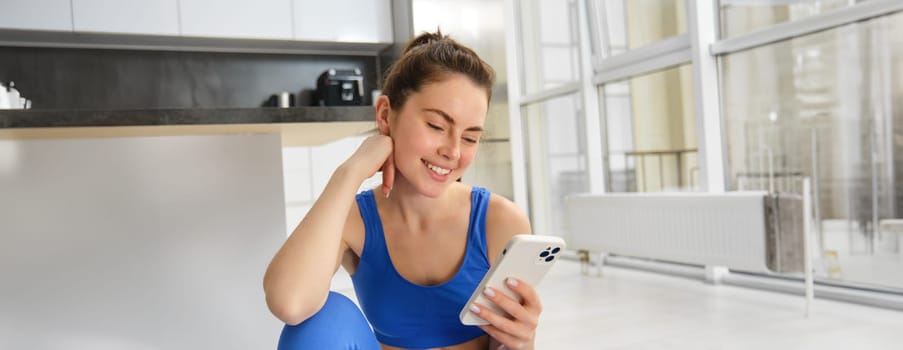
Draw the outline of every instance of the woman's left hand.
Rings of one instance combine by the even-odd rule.
[[[501,292],[488,287],[484,292],[484,296],[493,302],[501,309],[508,313],[511,317],[505,317],[482,305],[476,304],[480,311],[476,314],[491,324],[479,327],[500,344],[504,345],[504,349],[518,350],[527,349],[533,349],[535,332],[538,325],[538,320],[542,307],[538,294],[533,287],[514,278],[507,278],[506,287],[522,298],[521,304]]]

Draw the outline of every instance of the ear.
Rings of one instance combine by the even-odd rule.
[[[376,120],[377,124],[380,134],[390,136],[390,116],[392,112],[390,102],[387,96],[382,95],[377,99],[375,108],[376,112]]]

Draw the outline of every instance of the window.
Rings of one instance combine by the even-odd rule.
[[[902,198],[903,155],[903,86],[894,78],[903,68],[903,13],[897,13],[727,55],[723,59],[723,102],[729,171],[733,189],[773,189],[780,192],[799,192],[801,178],[812,178],[817,238],[822,265],[817,267],[820,277],[848,282],[903,288],[899,258],[901,233],[890,223],[903,216]]]
[[[520,2],[521,7],[522,39],[523,51],[522,55],[524,72],[522,82],[522,92],[530,94],[572,83],[578,79],[579,69],[577,23],[575,1],[552,1],[527,0]]]
[[[627,80],[605,84],[600,90],[600,97],[607,133],[604,137],[607,143],[608,192],[630,192],[669,191],[693,189],[698,185],[698,175],[695,107],[693,95],[691,65],[684,65],[631,78]]]
[[[596,56],[602,59],[645,46],[686,33],[687,29],[685,5],[685,0],[647,0],[643,1],[627,0],[593,0],[591,4],[595,13],[596,41]]]
[[[534,233],[567,236],[564,212],[564,197],[570,194],[586,192],[588,188],[585,151],[586,145],[579,94],[571,94],[524,106],[522,112],[524,123],[524,139],[528,141],[526,146],[528,172],[531,176],[529,185],[531,217]]]
[[[769,27],[775,24],[794,21],[852,5],[862,1],[838,0],[800,0],[796,1],[782,0],[721,0],[720,4],[721,28],[722,37],[727,38],[751,32],[755,30]]]

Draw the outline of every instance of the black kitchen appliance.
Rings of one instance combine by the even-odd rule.
[[[321,106],[336,106],[359,105],[363,104],[363,77],[359,68],[348,69],[337,69],[333,68],[324,72],[318,77],[317,86],[314,103]]]

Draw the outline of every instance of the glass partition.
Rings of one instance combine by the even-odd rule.
[[[521,8],[521,29],[523,70],[522,91],[527,95],[577,81],[579,77],[579,39],[577,27],[578,23],[576,5],[576,1],[553,1],[526,0],[519,2]]]
[[[846,0],[808,0],[786,1],[740,0],[720,0],[720,8],[721,38],[727,38],[765,28],[775,24],[792,21],[820,14],[836,9],[851,6],[863,0],[854,1]]]
[[[634,77],[628,80],[603,85],[599,90],[601,106],[606,132],[603,138],[607,143],[608,153],[606,157],[607,179],[607,189],[611,192],[646,192],[691,190],[697,188],[699,174],[697,149],[695,101],[693,95],[692,70],[690,65],[683,65],[661,71]]]
[[[530,209],[534,233],[568,236],[564,210],[564,198],[570,194],[587,192],[589,188],[587,179],[585,128],[582,108],[578,94],[571,94],[524,106],[522,111],[526,144],[528,174],[532,177],[529,179]]]
[[[903,289],[903,260],[899,260],[903,212],[898,204],[903,192],[903,153],[903,88],[898,77],[903,67],[903,12],[725,56],[722,60],[723,72],[723,104],[731,189],[757,189],[800,193],[800,182],[805,178],[812,179],[819,263],[816,267],[820,278]]]
[[[687,32],[685,0],[592,0],[591,4],[596,26],[599,34],[595,40],[596,50],[595,54],[601,58],[607,58],[629,50],[636,49],[666,39],[683,34]]]

